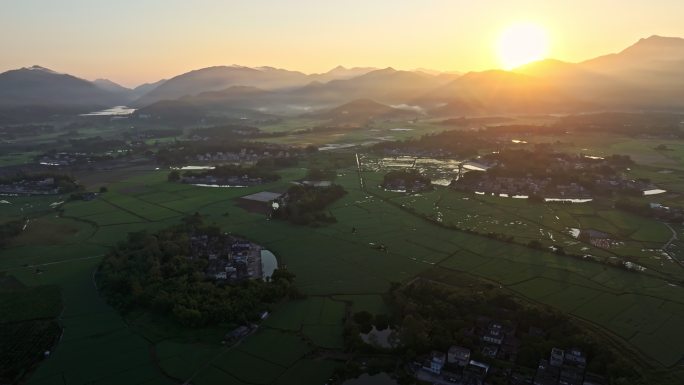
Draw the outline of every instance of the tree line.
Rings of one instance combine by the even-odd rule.
[[[324,211],[327,206],[342,198],[347,192],[341,185],[333,184],[327,187],[317,187],[305,185],[295,185],[289,188],[284,195],[283,204],[278,208],[273,210],[273,217],[280,219],[287,220],[295,224],[304,225],[318,226],[325,223],[333,223],[337,221],[331,213]]]

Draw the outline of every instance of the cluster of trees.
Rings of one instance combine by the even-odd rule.
[[[388,172],[383,178],[382,186],[385,188],[393,188],[402,185],[408,191],[431,190],[432,187],[430,178],[420,174],[417,170],[412,169],[408,170],[396,170]]]
[[[374,150],[380,152],[394,152],[396,151],[414,153],[433,153],[438,152],[444,155],[463,157],[471,157],[477,155],[480,149],[492,147],[493,143],[480,133],[472,131],[459,131],[454,130],[433,134],[428,134],[424,135],[419,138],[392,142],[381,142],[372,147]]]
[[[481,125],[494,124],[499,124],[499,126],[492,126],[495,128],[502,127],[501,124],[510,122],[515,120],[514,118],[504,117],[478,117],[468,118],[464,117],[444,119],[439,123],[446,126],[452,126],[469,127]]]
[[[252,179],[260,178],[263,181],[275,181],[280,179],[280,175],[274,172],[269,168],[256,166],[252,167],[244,167],[232,165],[222,165],[211,169],[198,172],[187,172],[183,175],[190,177],[201,177],[210,176],[218,178],[246,177]]]
[[[305,180],[314,181],[331,181],[337,178],[337,173],[336,169],[323,169],[315,167],[308,169],[306,176],[304,178]]]
[[[71,153],[70,152],[68,156],[73,159],[73,165],[86,165],[95,162],[106,161],[110,160],[115,159],[114,155],[109,153],[103,153],[95,154],[91,153],[86,150],[80,150],[80,151]],[[58,151],[55,149],[51,149],[42,154],[35,156],[34,159],[36,162],[40,162],[43,158],[47,157],[52,158],[59,158]],[[120,158],[126,156],[130,154],[131,150],[130,149],[124,153],[117,153],[116,158]]]
[[[245,323],[257,320],[261,312],[268,309],[269,305],[287,297],[301,296],[294,285],[295,275],[286,270],[276,270],[269,281],[251,280],[235,285],[218,284],[206,277],[204,273],[208,261],[202,258],[190,259],[190,238],[192,234],[215,233],[221,229],[204,225],[201,217],[196,215],[185,219],[183,224],[154,233],[140,232],[129,234],[127,241],[119,244],[104,258],[97,275],[98,286],[110,303],[122,312],[138,309],[155,312],[170,317],[185,326],[197,327],[220,323]]]
[[[639,136],[648,135],[656,135],[678,137],[682,137],[682,133],[680,129],[680,123],[682,120],[682,115],[674,113],[633,113],[612,112],[605,113],[574,115],[563,117],[555,125],[557,132],[573,131],[578,132],[584,131],[617,133],[623,135]]]
[[[0,224],[0,247],[5,247],[10,240],[18,235],[22,232],[22,222],[18,220],[14,220]]]
[[[273,212],[273,217],[289,221],[295,224],[316,226],[325,223],[333,223],[337,220],[330,213],[323,211],[326,207],[346,195],[347,193],[341,185],[334,184],[328,187],[317,187],[302,185],[295,185],[289,188],[285,195],[284,204]]]
[[[91,153],[103,152],[125,148],[127,145],[125,141],[117,139],[105,139],[99,136],[91,137],[79,139],[70,139],[69,141],[71,148],[74,152]]]
[[[491,117],[470,119],[460,118],[444,120],[441,124],[451,126],[470,127],[474,126],[491,125],[479,131],[484,135],[539,134],[548,134],[553,135],[562,133],[583,132],[599,132],[633,136],[654,135],[673,137],[683,137],[679,125],[682,119],[681,114],[667,113],[610,113],[571,115],[560,118],[556,123],[548,125],[522,124],[512,123],[510,118]]]
[[[655,208],[652,207],[647,203],[635,201],[624,198],[616,201],[615,206],[616,208],[645,217],[654,218],[668,222],[679,223],[684,222],[684,211],[681,207]]]
[[[549,193],[554,193],[555,185],[567,185],[571,183],[575,183],[597,194],[610,194],[610,191],[596,187],[596,181],[606,178],[615,178],[625,169],[635,163],[626,155],[612,155],[603,159],[598,159],[563,153],[556,153],[544,145],[537,145],[533,150],[523,149],[504,149],[497,153],[487,155],[482,158],[495,165],[483,173],[466,173],[459,183],[464,184],[475,184],[484,178],[493,177],[521,178],[530,177],[538,179],[550,178]],[[532,197],[532,201],[538,201],[540,197]],[[574,166],[580,163],[583,167],[579,169]]]
[[[258,138],[271,137],[281,135],[281,133],[271,133],[262,131],[257,127],[238,124],[228,124],[224,125],[220,125],[193,129],[190,133],[191,136],[197,136],[214,140],[219,140],[223,141],[228,140],[238,140],[246,138]]]
[[[272,154],[281,151],[288,151],[292,153],[297,151],[296,149],[279,145],[241,140],[238,138],[229,140],[195,141],[176,141],[159,150],[156,154],[156,158],[159,163],[172,166],[177,165],[184,165],[191,159],[198,155],[226,152],[238,153],[244,150],[248,153],[262,154],[267,151]]]
[[[485,156],[485,158],[498,163],[496,166],[488,170],[489,174],[497,176],[518,177],[530,175],[534,177],[549,177],[560,180],[575,181],[581,181],[584,176],[590,179],[596,175],[614,175],[619,171],[634,164],[630,157],[626,155],[614,155],[601,159],[594,159],[571,154],[554,152],[546,146],[535,146],[534,150],[522,149],[504,149],[499,152]],[[585,166],[582,170],[576,170],[574,164],[581,164]]]
[[[0,178],[0,184],[12,184],[17,182],[34,181],[39,181],[52,178],[54,181],[52,186],[58,188],[61,193],[68,193],[84,189],[74,178],[68,175],[51,173],[32,173],[28,174],[23,172],[18,172],[17,174]]]
[[[170,137],[175,137],[183,135],[183,130],[176,128],[157,128],[153,129],[145,129],[147,130],[132,129],[129,131],[122,133],[122,137],[127,140],[130,140],[136,137],[139,137],[151,139],[156,139]]]
[[[470,349],[476,359],[488,360],[480,355],[480,340],[469,331],[478,329],[478,318],[485,317],[502,322],[512,321],[517,324],[517,336],[520,341],[516,364],[530,368],[536,368],[540,359],[547,357],[553,347],[565,348],[578,347],[589,357],[587,371],[607,376],[615,383],[637,383],[638,374],[631,363],[593,335],[588,334],[585,330],[563,314],[544,307],[523,303],[511,296],[503,294],[489,284],[478,283],[468,288],[452,287],[420,279],[407,286],[394,284],[385,298],[392,310],[392,322],[399,324],[403,348],[409,357],[427,353],[434,349],[445,351],[452,345],[464,346]],[[544,333],[544,337],[527,334],[530,327],[541,329]]]
[[[367,333],[371,331],[373,327],[380,331],[385,330],[388,328],[395,326],[390,318],[387,314],[378,314],[374,315],[369,312],[365,311],[361,311],[353,314],[353,320],[358,328],[359,332],[363,333]]]
[[[87,201],[92,200],[98,197],[98,193],[92,192],[83,191],[79,191],[71,194],[69,199],[72,201],[80,201],[78,200]],[[99,194],[103,194],[107,192],[108,192],[108,188],[105,186],[101,186],[98,191],[99,191]]]

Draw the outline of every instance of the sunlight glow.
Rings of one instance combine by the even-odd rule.
[[[508,28],[502,33],[498,43],[497,51],[501,65],[504,69],[509,70],[528,63],[539,60],[544,59],[548,53],[549,41],[547,32],[541,27],[535,24],[527,23],[513,25]]]

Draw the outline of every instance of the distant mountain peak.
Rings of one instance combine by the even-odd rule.
[[[118,84],[108,79],[104,78],[98,78],[93,81],[94,83],[111,84],[111,85]]]
[[[649,36],[651,37],[641,39],[634,44],[628,47],[621,52],[626,53],[635,51],[656,50],[665,50],[674,48],[679,47],[684,47],[684,38],[674,37],[667,37],[656,35]]]
[[[108,79],[103,78],[99,78],[91,82],[98,87],[104,90],[112,92],[127,92],[132,91],[128,88],[120,85]]]
[[[683,42],[684,38],[676,37],[672,37],[656,35],[652,35],[649,37],[640,39],[639,42]]]
[[[29,67],[25,67],[22,69],[33,71],[39,71],[49,73],[56,74],[58,73],[54,71],[45,67],[43,67],[38,65],[34,65]]]
[[[354,77],[363,75],[376,70],[376,68],[368,67],[346,67],[342,65],[339,65],[334,68],[328,71],[323,74],[314,75],[312,76],[321,78],[326,81],[338,79],[346,79]]]
[[[67,74],[59,73],[38,65],[8,71],[0,74],[0,106],[4,107],[29,106],[61,106],[96,108],[122,104],[126,102],[126,96],[123,88],[104,81],[92,82]]]

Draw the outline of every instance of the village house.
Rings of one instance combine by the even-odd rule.
[[[482,336],[482,340],[488,343],[498,345],[502,345],[505,335],[503,328],[503,325],[497,322],[492,322],[489,327],[486,333]]]
[[[576,348],[572,348],[567,351],[554,347],[551,352],[548,360],[541,360],[537,369],[534,381],[534,385],[584,385],[585,371],[587,360],[585,354],[580,350]]]
[[[431,372],[439,375],[444,367],[446,362],[446,356],[444,353],[437,351],[432,351],[429,359],[428,359],[423,366],[424,369]]]
[[[11,182],[0,184],[0,195],[26,196],[31,195],[55,195],[60,193],[60,188],[56,185],[54,177],[47,177],[46,178],[34,180],[28,179],[18,180]]]
[[[469,349],[463,347],[457,346],[451,346],[447,353],[448,359],[448,363],[454,365],[458,366],[463,367],[467,366],[470,360],[471,353]]]
[[[204,271],[207,277],[218,281],[237,282],[249,279],[257,279],[262,278],[261,255],[261,247],[248,241],[225,234],[212,235],[204,234],[196,234],[190,237],[190,247],[191,251],[189,258],[194,259],[203,258],[207,259],[207,265]]]

